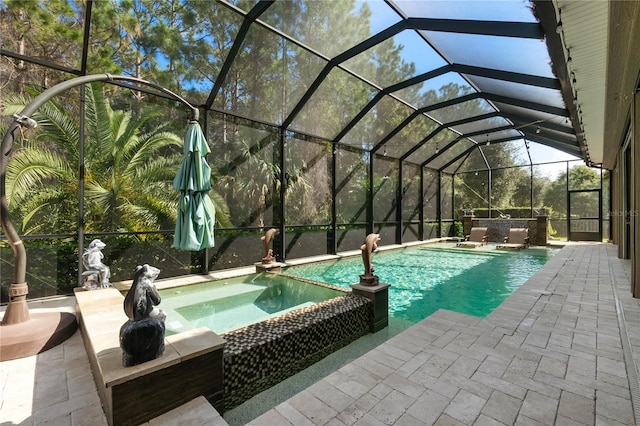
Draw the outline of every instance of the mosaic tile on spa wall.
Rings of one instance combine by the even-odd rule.
[[[371,307],[369,300],[364,297],[349,293],[348,294],[259,323],[221,335],[227,342],[224,352],[225,409],[229,410],[260,392],[274,385],[309,366],[326,356],[369,332]]]

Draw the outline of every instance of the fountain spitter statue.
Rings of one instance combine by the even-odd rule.
[[[362,256],[364,267],[364,274],[360,276],[360,284],[365,285],[377,285],[379,282],[378,276],[374,275],[374,268],[371,260],[372,254],[377,248],[377,243],[380,239],[380,234],[372,233],[365,237],[364,244],[360,248],[362,252]]]

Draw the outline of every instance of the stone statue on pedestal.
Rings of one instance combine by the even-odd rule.
[[[270,264],[275,262],[275,258],[273,255],[273,250],[271,249],[271,245],[275,235],[279,233],[278,229],[274,228],[270,228],[261,239],[263,243],[264,252],[264,256],[262,259],[262,264]]]
[[[83,254],[82,258],[83,266],[85,270],[82,274],[83,280],[83,288],[90,290],[110,287],[113,285],[109,282],[110,274],[110,268],[101,261],[104,257],[102,251],[107,245],[98,239],[94,239],[89,245]]]
[[[364,244],[360,248],[362,252],[362,256],[364,267],[364,274],[360,276],[360,284],[365,285],[377,285],[379,282],[378,276],[373,274],[374,270],[371,260],[372,254],[377,248],[377,243],[380,239],[380,234],[371,233],[365,237]]]
[[[124,299],[124,310],[129,319],[120,329],[120,345],[123,352],[123,366],[128,367],[159,358],[164,352],[165,322],[166,316],[162,310],[158,308],[161,299],[154,282],[161,270],[147,264],[138,267],[137,266],[132,285]]]

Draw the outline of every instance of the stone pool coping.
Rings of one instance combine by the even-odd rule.
[[[233,278],[241,276],[255,274],[256,270],[255,265],[247,266],[216,271],[212,271],[206,274],[189,275],[183,276],[158,279],[154,282],[158,290],[224,279]],[[295,266],[305,264],[351,257],[360,256],[362,252],[359,250],[342,251],[334,255],[330,254],[307,257],[303,258],[289,259],[282,263],[282,267]],[[440,242],[455,241],[448,237],[425,240],[380,246],[375,250],[379,252],[431,244]],[[123,292],[127,292],[132,283],[132,280],[125,280],[112,283],[114,287]],[[358,279],[358,277],[354,277],[354,284]]]
[[[219,412],[223,407],[223,367],[222,356],[225,340],[204,327],[165,337],[165,353],[157,359],[129,367],[122,367],[122,353],[119,343],[119,329],[128,319],[123,310],[124,297],[115,287],[92,291],[76,290],[76,313],[95,382],[109,425],[135,425],[148,421],[203,394]]]

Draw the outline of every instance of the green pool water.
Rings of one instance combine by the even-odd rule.
[[[389,295],[389,312],[391,317],[409,323],[417,323],[440,308],[477,316],[485,317],[545,263],[559,249],[535,248],[514,252],[498,251],[493,247],[474,249],[455,248],[454,244],[444,243],[373,253],[373,264],[381,282],[390,284]],[[299,281],[286,276],[298,277],[343,287],[348,290],[351,284],[356,283],[363,272],[363,264],[360,256],[285,268],[285,276],[263,273],[161,290],[161,307],[167,315],[167,334],[179,333],[193,328],[205,326],[218,333],[223,333],[291,311],[342,295],[342,291]]]
[[[515,290],[544,265],[559,249],[553,248],[534,248],[518,251],[498,251],[492,246],[476,249],[457,248],[451,242],[411,248],[373,253],[372,263],[381,282],[390,284],[389,295],[389,310],[390,316],[415,323],[420,321],[439,309],[446,309],[466,314],[484,317],[490,313]],[[333,261],[289,267],[285,270],[286,274],[341,286],[348,287],[359,280],[359,275],[364,272],[360,256]]]

